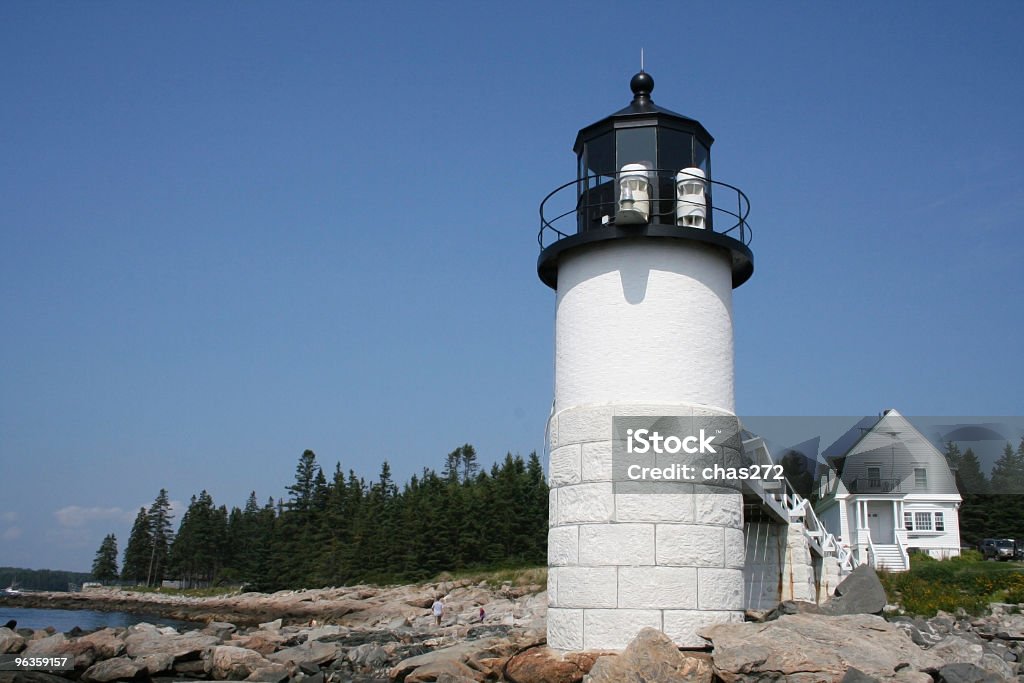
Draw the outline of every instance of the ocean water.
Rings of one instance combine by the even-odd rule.
[[[76,627],[89,631],[107,627],[126,627],[142,622],[163,626],[172,626],[179,629],[197,628],[197,624],[152,615],[121,612],[110,612],[87,610],[74,610],[0,607],[0,627],[11,619],[17,620],[17,628],[43,629],[51,626],[60,632],[66,632]]]

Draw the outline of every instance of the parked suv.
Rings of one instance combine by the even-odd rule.
[[[1007,561],[1016,559],[1018,554],[1016,544],[1014,539],[984,539],[979,545],[979,549],[986,560],[992,560]]]

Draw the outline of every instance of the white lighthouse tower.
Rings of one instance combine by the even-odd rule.
[[[634,96],[627,107],[579,131],[576,141],[577,179],[552,192],[541,205],[539,278],[556,291],[555,371],[554,403],[548,429],[550,493],[548,646],[560,650],[620,649],[644,627],[659,628],[681,646],[704,644],[696,630],[713,623],[742,620],[744,604],[744,549],[742,497],[738,489],[703,479],[629,488],[622,477],[620,417],[671,417],[684,429],[735,416],[732,291],[753,275],[746,197],[737,188],[712,180],[710,151],[713,139],[701,123],[653,104],[653,78],[641,71],[629,83]],[[737,458],[738,440],[721,436],[713,455],[702,455],[704,464]]]

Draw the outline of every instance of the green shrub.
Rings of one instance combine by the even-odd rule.
[[[905,612],[922,616],[932,616],[939,610],[951,612],[961,608],[971,614],[982,614],[991,602],[1019,602],[1024,596],[1024,574],[1018,564],[986,563],[978,556],[969,555],[940,561],[914,553],[912,557],[911,568],[908,572],[896,573],[881,572],[880,576],[890,602],[900,604]]]
[[[959,563],[969,563],[982,562],[984,558],[983,554],[977,550],[962,550],[959,556],[950,558],[950,562]]]

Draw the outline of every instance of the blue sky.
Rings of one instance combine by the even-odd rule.
[[[552,392],[554,294],[535,277],[537,205],[550,190],[575,176],[572,142],[578,129],[626,105],[643,46],[657,104],[699,119],[717,139],[712,152],[715,177],[741,187],[751,199],[756,273],[735,295],[737,401],[740,414],[865,415],[893,406],[906,415],[1020,415],[1024,224],[1022,3],[357,3],[134,3],[6,2],[0,8],[0,371],[0,564],[87,570],[104,534],[115,531],[123,549],[132,517],[165,486],[179,502],[206,487],[218,503],[241,506],[248,494],[282,496],[303,449],[371,478],[386,457],[401,481],[468,441],[486,461],[540,449]]]

